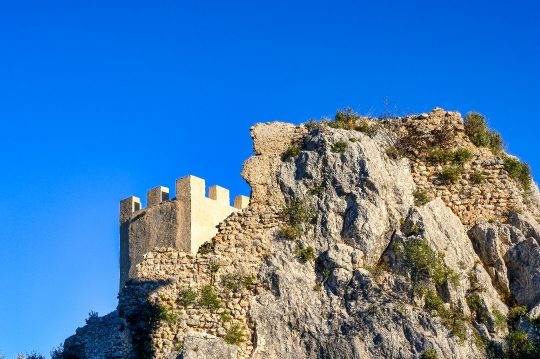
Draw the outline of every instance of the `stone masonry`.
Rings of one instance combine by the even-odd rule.
[[[147,208],[143,209],[139,198],[133,196],[120,201],[120,288],[122,288],[128,279],[135,278],[137,264],[143,260],[143,255],[155,247],[165,246],[178,249],[186,252],[196,253],[201,244],[210,240],[217,232],[217,225],[232,213],[246,207],[249,202],[249,198],[245,196],[235,196],[234,201],[234,207],[230,207],[229,190],[216,185],[209,188],[209,198],[205,197],[205,180],[191,175],[176,180],[176,198],[169,200],[169,189],[161,186],[152,189],[147,192]]]

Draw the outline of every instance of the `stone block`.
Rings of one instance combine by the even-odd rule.
[[[176,196],[177,198],[190,196],[205,197],[205,180],[191,175],[189,175],[182,178],[176,180]]]
[[[239,195],[234,198],[234,207],[238,209],[243,209],[249,206],[250,198],[246,196],[240,195]]]
[[[230,201],[229,190],[219,186],[215,185],[209,188],[209,198],[214,200],[218,202],[220,204],[228,206],[230,205]]]
[[[158,205],[162,202],[168,200],[169,200],[169,188],[161,186],[157,187],[147,191],[147,207],[153,207]]]

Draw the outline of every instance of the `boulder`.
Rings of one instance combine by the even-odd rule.
[[[536,305],[540,299],[540,273],[538,269],[540,268],[540,247],[534,238],[527,238],[527,239],[515,245],[506,253],[504,258],[508,269],[508,275],[511,293],[513,294],[518,304],[523,306],[532,307]]]
[[[508,219],[508,224],[512,225],[520,230],[526,238],[530,237],[535,238],[536,242],[540,244],[540,225],[534,218],[527,214],[512,213]]]
[[[507,269],[503,257],[506,251],[503,247],[509,248],[508,244],[503,244],[503,240],[506,242],[513,237],[516,237],[513,227],[507,226],[503,227],[505,235],[499,235],[499,227],[497,224],[484,222],[474,226],[470,229],[468,233],[476,253],[480,258],[485,266],[487,266],[492,281],[504,291],[509,291],[509,284],[507,276]]]

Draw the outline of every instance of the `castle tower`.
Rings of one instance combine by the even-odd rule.
[[[216,226],[231,214],[244,208],[249,204],[249,198],[245,196],[238,196],[234,198],[234,207],[230,207],[229,190],[216,185],[209,188],[209,198],[205,196],[205,180],[191,175],[176,180],[176,198],[169,199],[169,188],[161,186],[152,189],[147,192],[147,208],[143,209],[139,198],[133,196],[120,201],[120,289],[124,286],[127,280],[136,276],[136,265],[143,261],[143,255],[156,247],[172,247],[183,251],[195,253],[204,242],[210,241],[217,232]]]

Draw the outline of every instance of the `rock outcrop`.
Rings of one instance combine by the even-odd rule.
[[[477,148],[468,140],[460,114],[437,109],[428,114],[379,123],[363,118],[361,131],[323,122],[310,126],[279,123],[258,124],[251,128],[255,155],[245,162],[242,175],[252,188],[250,206],[221,222],[218,234],[194,255],[171,248],[154,248],[137,267],[137,279],[128,282],[120,293],[117,312],[92,320],[64,343],[64,358],[251,358],[256,359],[291,358],[420,358],[426,352],[442,358],[509,358],[521,349],[512,346],[512,334],[521,329],[533,350],[540,350],[532,340],[539,338],[540,288],[540,226],[535,218],[539,214],[534,183],[527,192],[508,175],[500,159],[485,148]],[[444,137],[448,144],[471,151],[473,159],[465,163],[455,183],[441,182],[439,166],[430,162],[426,152]],[[472,172],[482,172],[486,182],[471,183]],[[413,194],[423,192],[428,195],[421,202]]]

